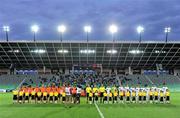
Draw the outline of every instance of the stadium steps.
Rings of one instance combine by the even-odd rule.
[[[145,74],[146,79],[150,81],[149,82],[153,85],[155,84],[151,81],[151,79],[146,75]]]

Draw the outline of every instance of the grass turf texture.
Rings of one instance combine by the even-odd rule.
[[[86,104],[85,98],[81,98],[81,104],[79,105],[75,105],[71,104],[67,105],[61,104],[12,104],[12,96],[9,92],[4,94],[0,94],[0,118],[54,118],[58,117],[63,118],[100,118],[100,116],[95,106],[96,105],[92,105]],[[99,108],[103,114],[105,118],[179,118],[180,116],[180,93],[171,93],[171,104],[98,104]]]

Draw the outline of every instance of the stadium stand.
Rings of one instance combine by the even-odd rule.
[[[70,83],[71,85],[76,84],[81,85],[84,89],[85,87],[85,85],[90,84],[90,85],[95,84],[99,86],[102,82],[105,86],[110,86],[115,84],[117,86],[121,85],[124,86],[139,86],[143,87],[152,86],[168,86],[171,88],[178,87],[178,84],[180,84],[180,78],[177,76],[171,75],[167,75],[169,74],[163,75],[163,74],[158,76],[156,75],[113,75],[111,76],[106,74],[102,75],[97,75],[77,74],[66,74],[68,75],[63,74],[59,75],[51,74],[46,74],[42,75],[1,75],[0,78],[0,89],[14,89],[21,86],[30,86],[28,85],[35,86],[41,86],[43,83],[46,87],[47,86],[53,83],[54,83],[57,85],[62,85],[62,83]]]

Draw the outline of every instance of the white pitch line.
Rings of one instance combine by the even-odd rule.
[[[98,112],[101,117],[102,118],[104,118],[104,116],[100,110],[97,104],[95,103],[96,108]]]

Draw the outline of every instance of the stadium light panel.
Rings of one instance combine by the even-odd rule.
[[[87,54],[95,53],[95,50],[80,50],[80,53]]]
[[[158,54],[161,53],[165,54],[167,52],[165,51],[154,50],[156,51],[154,52]]]
[[[14,53],[18,53],[21,52],[17,49],[18,50],[9,50],[8,52]]]
[[[66,50],[58,50],[58,53],[68,53],[70,51]]]
[[[139,34],[144,32],[144,27],[140,26],[138,26],[137,29],[137,31]]]
[[[113,49],[111,50],[107,50],[107,53],[110,54],[116,54],[117,52],[118,51]]]
[[[42,54],[46,52],[46,50],[41,49],[37,49],[35,50],[31,50],[32,53],[35,53]]]
[[[31,31],[35,33],[37,33],[39,30],[39,26],[38,25],[35,25],[31,26]]]
[[[88,26],[84,26],[84,32],[89,33],[90,33],[92,29],[91,26],[87,25]]]
[[[64,33],[66,30],[66,26],[64,25],[59,25],[57,29],[59,31],[57,32]]]
[[[165,27],[164,32],[166,33],[170,33],[171,31],[171,27]]]
[[[139,54],[144,52],[145,51],[137,50],[130,50],[129,53],[132,54]]]
[[[3,31],[5,32],[9,32],[10,31],[10,27],[8,26],[3,26]]]
[[[113,24],[109,26],[109,29],[110,33],[114,34],[115,33],[118,31],[118,27],[115,25]]]

